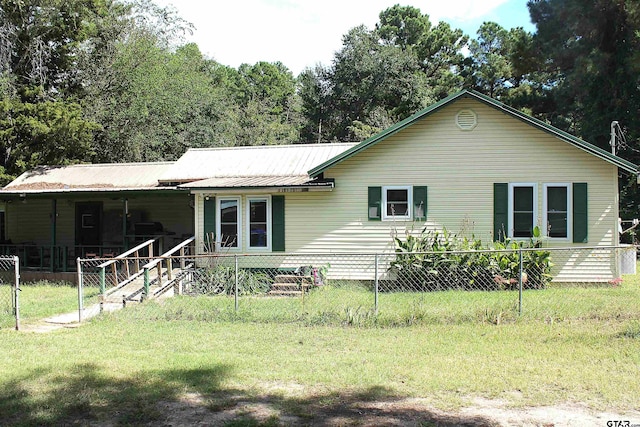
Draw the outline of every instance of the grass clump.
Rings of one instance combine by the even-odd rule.
[[[635,321],[630,322],[625,326],[623,330],[620,334],[621,337],[626,338],[632,339],[636,339],[640,340],[640,321],[635,320]]]

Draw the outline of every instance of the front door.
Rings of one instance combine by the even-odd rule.
[[[99,254],[99,247],[102,243],[102,202],[78,202],[76,205],[76,245],[80,247],[80,253],[84,256],[88,253],[92,253]]]

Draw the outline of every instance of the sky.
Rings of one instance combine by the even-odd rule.
[[[185,42],[195,42],[205,56],[225,65],[236,68],[243,63],[254,64],[260,61],[281,62],[297,75],[306,68],[317,64],[330,65],[334,55],[342,47],[342,36],[357,25],[364,25],[373,30],[378,20],[380,12],[396,4],[413,6],[429,16],[433,25],[443,21],[473,37],[482,23],[486,21],[493,21],[508,29],[519,26],[530,32],[535,31],[535,26],[531,24],[525,0],[406,0],[400,3],[396,0],[153,0],[159,6],[173,6],[181,17],[196,26],[193,34],[186,37]]]

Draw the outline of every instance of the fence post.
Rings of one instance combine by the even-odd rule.
[[[522,305],[523,277],[523,251],[521,247],[519,250],[519,288],[518,286],[519,292],[519,298],[518,309],[519,315],[522,315]]]
[[[234,256],[235,262],[235,271],[234,292],[234,296],[235,310],[237,313],[238,309],[238,256],[236,255]]]
[[[100,299],[99,303],[100,307],[100,312],[103,312],[106,290],[106,283],[105,285],[106,277],[106,271],[105,267],[101,267],[99,271],[99,281]]]
[[[375,284],[374,289],[375,287],[374,293],[375,291],[374,300],[374,311],[376,316],[378,314],[379,290],[378,269],[378,254],[375,254],[375,275],[374,282]]]
[[[148,268],[144,268],[144,294],[144,298],[145,300],[148,296],[150,292],[149,274],[149,270]]]
[[[83,309],[83,281],[82,266],[81,261],[79,256],[76,260],[77,275],[78,285],[78,311],[79,311],[78,315],[79,323],[81,323],[83,319],[82,317]]]
[[[106,291],[106,283],[105,285],[106,276],[105,267],[101,267],[100,270],[99,275],[99,279],[100,293],[103,298]]]
[[[15,310],[16,326],[16,330],[19,331],[20,329],[20,316],[19,303],[20,281],[19,257],[15,256],[13,258],[14,265],[15,283]]]

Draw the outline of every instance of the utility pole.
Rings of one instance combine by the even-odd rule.
[[[612,121],[610,127],[610,142],[612,154],[614,155],[616,154],[615,149],[616,151],[616,144],[615,137],[616,139],[615,132],[615,128],[618,124],[618,122],[616,121]]]

